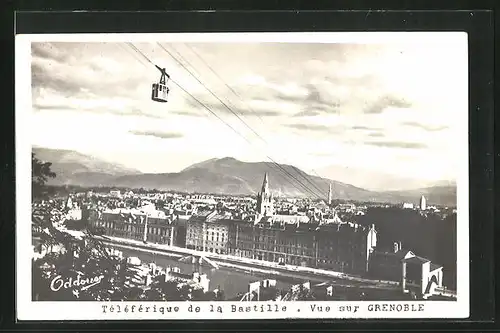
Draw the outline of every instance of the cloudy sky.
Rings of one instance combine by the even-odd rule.
[[[127,43],[68,42],[32,43],[32,64],[33,144],[40,147],[74,150],[146,172],[176,172],[194,163],[211,158],[229,156],[245,161],[266,161],[270,156],[275,162],[292,164],[307,171],[368,188],[376,188],[376,176],[411,180],[422,183],[455,179],[460,146],[457,139],[463,129],[459,125],[467,115],[467,71],[466,40],[448,39],[413,40],[410,36],[402,42],[365,44],[355,43],[177,43],[133,42],[134,46],[153,62],[165,68],[177,84],[172,84],[169,103],[156,103],[150,100],[151,83],[159,79],[159,71]],[[185,66],[209,89],[211,93],[169,55],[166,50]],[[181,86],[215,113],[224,123],[183,91]]]

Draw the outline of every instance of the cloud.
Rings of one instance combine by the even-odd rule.
[[[204,117],[205,115],[200,112],[196,111],[186,110],[170,110],[166,113],[180,115],[184,116],[197,117]]]
[[[340,104],[337,98],[331,94],[332,86],[322,77],[318,80],[314,79],[312,84],[309,79],[303,83],[300,82],[300,78],[294,79],[282,76],[274,79],[262,78],[259,82],[250,84],[245,80],[240,80],[238,86],[234,89],[239,92],[253,105],[255,104],[264,105],[261,116],[277,116],[281,114],[293,117],[299,117],[318,116],[322,114],[338,114]],[[253,111],[260,112],[255,107]],[[290,110],[294,110],[291,112],[286,112]]]
[[[241,116],[248,116],[253,117],[251,116],[260,117],[273,117],[281,115],[283,113],[277,110],[262,109],[258,109],[252,108],[253,109],[236,108],[231,108],[234,112]],[[230,113],[230,111],[225,108],[221,107],[217,107],[218,110],[224,112]]]
[[[149,118],[162,119],[163,119],[163,117],[159,115],[144,112],[141,108],[133,107],[133,108],[124,110],[125,112],[120,113],[121,115],[130,116],[141,116]]]
[[[120,58],[114,56],[116,49],[104,43],[89,43],[85,44],[77,43],[32,43],[32,60],[31,64],[32,76],[32,86],[35,92],[41,88],[50,89],[60,95],[71,97],[84,97],[91,98],[115,96],[130,98],[133,92],[142,89],[148,83],[144,81],[144,73],[136,70],[125,70],[120,63]],[[91,49],[95,52],[93,56],[85,56],[86,52],[93,53],[85,49]],[[94,49],[101,50],[98,54]]]
[[[374,146],[390,148],[399,148],[418,149],[423,149],[428,147],[424,144],[415,142],[405,142],[377,141],[367,141],[369,142],[365,142],[365,144]]]
[[[174,132],[169,132],[149,131],[128,131],[132,134],[140,136],[150,136],[163,139],[173,139],[180,138],[184,136],[182,133]]]
[[[163,117],[154,114],[143,112],[140,108],[131,106],[123,106],[115,108],[108,107],[104,103],[100,106],[89,105],[85,103],[87,101],[80,101],[76,98],[70,101],[65,98],[61,98],[58,102],[54,103],[45,101],[36,101],[32,104],[34,109],[40,111],[62,111],[60,112],[68,111],[77,112],[79,111],[87,113],[104,114],[109,114],[130,117],[143,117],[157,119],[162,119]]]
[[[70,58],[69,54],[61,51],[61,50],[50,43],[32,43],[31,45],[32,57],[37,57],[49,60],[60,62],[67,62]]]
[[[292,117],[310,117],[317,116],[321,115],[321,113],[317,111],[310,110],[306,110],[294,114]]]
[[[368,132],[366,135],[369,137],[378,137],[378,138],[386,136],[383,129],[382,128],[372,127],[360,125],[355,125],[357,126],[352,126],[351,129],[356,131],[360,131],[364,133]]]
[[[379,79],[375,75],[369,74],[364,75],[359,75],[355,76],[347,75],[332,75],[324,76],[324,80],[334,86],[369,86],[376,85]]]
[[[308,94],[306,99],[305,100],[306,103],[313,103],[321,105],[327,105],[333,103],[321,93],[316,85],[310,84],[308,84],[304,87],[308,90]]]
[[[365,126],[353,126],[350,128],[355,130],[370,131],[377,131],[381,129],[379,128],[369,127]]]
[[[385,137],[385,134],[381,132],[371,132],[373,133],[369,133],[368,136],[371,137]]]
[[[290,117],[304,117],[319,116],[323,114],[337,114],[340,105],[337,101],[330,100],[329,96],[325,96],[314,84],[297,85],[293,85],[293,89],[287,84],[277,84],[265,85],[261,87],[252,89],[252,91],[247,93],[250,99],[253,103],[257,103],[264,106],[261,108],[250,108],[242,113],[254,113],[259,116],[275,116],[286,115]],[[292,90],[285,93],[284,90]]]
[[[413,105],[404,99],[391,96],[383,96],[368,106],[364,109],[364,113],[369,114],[378,114],[383,113],[385,109],[389,107],[402,108],[409,108]]]
[[[416,122],[403,122],[402,125],[422,129],[426,131],[432,132],[436,131],[440,131],[448,128],[448,126],[439,126],[435,127],[429,126]]]
[[[295,124],[288,124],[284,125],[284,126],[295,129],[307,131],[315,131],[330,132],[334,131],[334,128],[330,126],[315,124],[309,124],[297,123]]]
[[[57,92],[68,96],[77,94],[80,95],[84,91],[84,87],[77,78],[72,80],[66,79],[56,75],[56,73],[36,62],[32,62],[31,66],[32,76],[32,88],[39,88],[50,89]]]
[[[203,103],[206,107],[219,116],[224,115],[232,115],[236,114],[241,117],[271,117],[283,115],[283,111],[275,110],[260,108],[251,108],[235,107],[227,103],[226,102],[227,107],[220,103]],[[192,107],[198,109],[201,114],[205,113],[206,114],[210,112],[195,101],[188,101],[188,104]]]

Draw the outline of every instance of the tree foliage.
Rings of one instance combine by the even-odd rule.
[[[46,185],[47,181],[51,178],[55,178],[56,174],[51,170],[52,162],[44,162],[40,160],[32,152],[32,193],[33,199],[37,199],[45,197],[47,194],[47,189]]]

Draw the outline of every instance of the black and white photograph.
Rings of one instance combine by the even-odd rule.
[[[17,309],[19,319],[36,320],[362,318],[464,318],[469,316],[468,103],[468,63],[467,34],[462,32],[361,32],[353,33],[240,33],[100,34],[16,35]]]

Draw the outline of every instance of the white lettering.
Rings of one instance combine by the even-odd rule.
[[[103,275],[87,278],[80,279],[80,274],[78,274],[75,280],[71,277],[65,280],[59,275],[54,278],[51,282],[50,287],[52,291],[58,291],[62,288],[69,289],[73,287],[81,287],[81,290],[85,290],[91,287],[100,283],[104,277]]]
[[[56,291],[60,290],[63,286],[64,283],[61,277],[62,276],[56,276],[52,281],[50,286],[51,290]],[[57,288],[56,285],[56,284],[59,284]]]

